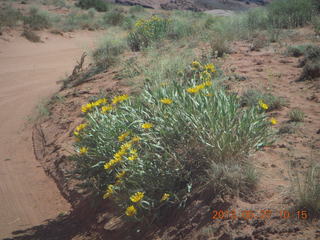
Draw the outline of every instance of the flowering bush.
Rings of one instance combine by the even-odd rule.
[[[102,99],[87,104],[82,107],[82,111],[85,115],[86,122],[78,126],[74,133],[77,140],[75,145],[79,152],[76,157],[79,168],[84,176],[89,179],[97,191],[106,199],[112,199],[126,216],[140,220],[150,216],[158,217],[164,207],[185,200],[192,187],[202,185],[203,177],[212,163],[232,163],[241,161],[251,150],[267,144],[270,134],[269,128],[271,124],[258,106],[250,108],[241,108],[236,96],[227,94],[216,86],[213,80],[216,70],[213,64],[203,65],[195,60],[190,67],[193,76],[182,83],[173,82],[159,88],[147,84],[140,95],[134,98],[127,95],[116,96],[112,100]]]
[[[129,33],[128,38],[128,44],[130,48],[134,51],[137,51],[144,47],[145,47],[149,46],[152,41],[158,40],[164,37],[167,33],[169,29],[170,21],[170,20],[164,18],[156,17],[158,16],[154,16],[148,19],[141,19],[136,22],[135,25],[134,29]]]

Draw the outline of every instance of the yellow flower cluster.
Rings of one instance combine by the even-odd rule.
[[[161,103],[166,104],[172,104],[173,102],[173,100],[168,98],[164,98],[160,100]]]
[[[130,141],[125,143],[121,145],[119,151],[114,154],[113,159],[112,159],[104,165],[104,169],[106,169],[106,170],[112,167],[124,159],[122,158],[129,153],[131,154],[128,156],[128,160],[134,160],[138,158],[137,150],[132,148],[133,143],[140,141],[140,138],[138,137],[133,137]]]
[[[103,200],[104,199],[111,197],[114,192],[114,186],[110,184],[110,186],[109,184],[106,192],[103,196]]]
[[[75,137],[76,136],[79,136],[80,132],[85,128],[87,127],[87,124],[81,124],[77,126],[74,132]]]
[[[130,97],[126,94],[123,95],[117,96],[115,96],[112,100],[112,104],[116,105],[117,104],[128,99]]]
[[[207,81],[199,85],[194,86],[196,87],[188,88],[186,91],[189,93],[198,93],[198,92],[206,87],[212,86],[212,82],[211,81]]]
[[[138,192],[136,193],[131,196],[130,195],[130,200],[135,203],[139,202],[143,199],[144,195],[144,193],[142,192]]]
[[[91,110],[95,107],[99,107],[100,105],[105,104],[107,103],[107,99],[103,98],[99,99],[97,101],[86,104],[81,107],[82,112],[85,113]]]
[[[264,110],[268,110],[269,106],[265,103],[264,102],[263,100],[259,100],[258,104],[259,104],[260,107]]]

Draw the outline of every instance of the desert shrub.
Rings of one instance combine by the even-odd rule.
[[[319,78],[320,78],[320,60],[318,57],[317,59],[311,60],[306,62],[303,68],[303,70],[301,75],[298,79],[298,81],[313,80]]]
[[[91,180],[92,187],[105,198],[111,198],[117,205],[122,213],[140,220],[151,216],[154,220],[161,215],[161,210],[172,204],[185,202],[188,194],[192,189],[207,183],[207,178],[216,179],[214,192],[224,192],[222,188],[227,184],[231,188],[239,188],[237,179],[250,179],[254,182],[254,174],[247,172],[247,177],[241,175],[235,165],[239,166],[248,153],[268,143],[270,135],[270,124],[265,114],[260,112],[257,107],[242,109],[235,95],[228,94],[214,85],[211,79],[215,74],[215,68],[211,64],[203,66],[198,62],[193,62],[192,67],[193,75],[180,82],[172,81],[166,86],[158,88],[147,82],[139,95],[135,97],[126,95],[116,96],[112,99],[101,99],[82,106],[82,111],[85,115],[85,123],[78,126],[74,133],[78,140],[75,145],[79,154],[74,156],[81,174],[87,180]],[[227,182],[236,172],[241,176],[235,177],[231,184]],[[233,167],[227,168],[233,163]],[[221,165],[226,162],[226,166]]]
[[[103,16],[103,21],[107,24],[113,25],[114,26],[121,25],[123,22],[125,18],[125,16],[121,11],[117,10],[114,10],[107,13]]]
[[[41,30],[47,28],[48,28],[51,26],[50,19],[48,12],[41,11],[37,8],[35,7],[31,7],[28,15],[23,17],[25,18],[23,20],[25,25],[27,25],[30,29],[35,30]]]
[[[299,210],[306,210],[309,216],[315,217],[320,215],[320,165],[313,164],[308,170],[304,178],[299,177],[299,174],[296,174],[296,178],[292,178],[292,183],[295,202],[295,208]]]
[[[315,45],[310,45],[305,48],[304,54],[304,58],[300,65],[303,66],[303,71],[302,73],[298,79],[298,81],[311,80],[316,79],[320,77],[320,47],[319,47]]]
[[[94,61],[96,65],[104,69],[105,69],[114,64],[117,60],[118,55],[122,53],[125,49],[125,43],[122,39],[118,39],[114,36],[107,36],[107,37],[103,39],[99,47],[93,51],[92,56]]]
[[[283,98],[275,96],[269,93],[265,93],[255,89],[247,89],[249,90],[245,91],[241,97],[241,104],[244,106],[252,106],[259,105],[259,101],[260,103],[261,101],[267,105],[267,109],[264,110],[270,111],[279,109],[286,104],[285,100]]]
[[[108,2],[101,0],[78,0],[77,4],[75,5],[77,6],[84,9],[94,8],[98,11],[100,12],[104,12],[108,11],[110,7]]]
[[[295,45],[293,46],[289,46],[286,51],[286,55],[294,57],[299,57],[304,55],[306,51],[306,48],[311,45]]]
[[[22,15],[20,11],[15,9],[10,6],[6,6],[6,7],[0,9],[0,29],[1,31],[1,27],[7,26],[8,27],[12,27],[16,26],[19,21],[22,20]]]
[[[27,39],[32,42],[41,42],[41,40],[40,36],[37,35],[37,34],[30,30],[26,29],[24,29],[21,35],[25,37]]]
[[[138,51],[142,48],[147,47],[153,42],[160,39],[165,37],[168,32],[169,28],[170,22],[168,19],[162,18],[155,16],[152,17],[148,19],[141,19],[136,22],[135,25],[134,29],[129,33],[127,40],[129,47],[134,51]]]
[[[302,122],[304,119],[304,112],[299,109],[295,108],[296,109],[292,109],[289,113],[289,117],[290,121],[295,122]]]

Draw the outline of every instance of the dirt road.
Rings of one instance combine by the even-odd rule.
[[[43,33],[44,43],[32,43],[16,34],[6,39],[0,39],[0,163],[0,239],[10,237],[13,231],[20,230],[43,223],[46,219],[54,218],[61,212],[68,211],[70,207],[66,200],[62,197],[53,181],[46,175],[34,156],[33,151],[31,133],[31,125],[28,120],[37,105],[43,98],[48,97],[58,89],[56,81],[63,77],[66,72],[70,73],[73,67],[86,47],[91,45],[100,33],[86,32],[72,34],[72,38],[59,36]]]

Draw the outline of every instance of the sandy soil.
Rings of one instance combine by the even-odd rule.
[[[45,43],[32,43],[25,39],[20,37],[18,33],[14,33],[1,38],[0,43],[0,123],[0,204],[0,238],[10,237],[11,232],[40,224],[47,219],[56,217],[59,213],[68,211],[70,207],[66,200],[61,196],[54,182],[46,175],[38,161],[34,158],[31,133],[31,125],[27,118],[35,114],[35,108],[43,98],[47,97],[54,93],[58,88],[56,81],[63,76],[66,72],[70,72],[84,50],[93,43],[99,33],[87,32],[82,32],[62,37],[45,33],[41,35]]]

